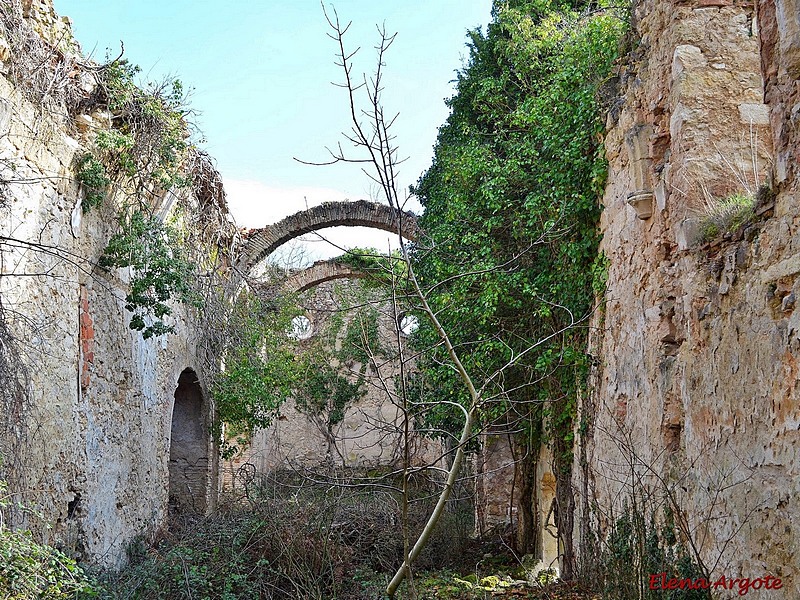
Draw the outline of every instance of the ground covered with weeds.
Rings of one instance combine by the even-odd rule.
[[[176,516],[169,530],[138,540],[129,547],[129,563],[122,571],[96,573],[96,597],[107,599],[198,599],[245,600],[253,599],[370,600],[385,598],[384,589],[403,557],[402,503],[396,492],[371,486],[338,486],[274,480],[227,503],[211,517]],[[483,542],[474,539],[471,502],[466,498],[452,502],[431,542],[418,561],[410,584],[404,584],[396,598],[467,600],[488,598],[585,599],[594,597],[573,586],[549,583],[546,576],[528,582],[520,562],[500,539]],[[421,528],[436,497],[424,484],[417,486],[408,508],[408,528],[411,541]]]
[[[14,532],[0,526],[0,600],[62,599],[141,600],[159,599],[172,600],[376,600],[385,598],[384,590],[404,557],[404,539],[413,544],[435,504],[439,482],[415,478],[405,503],[395,475],[342,473],[336,477],[291,473],[250,481],[209,517],[173,514],[169,526],[135,540],[129,547],[126,566],[119,571],[84,569],[72,558],[33,539],[30,533]],[[703,574],[680,543],[670,520],[649,516],[627,504],[595,556],[584,562],[579,577],[586,585],[559,582],[530,557],[518,557],[512,550],[510,537],[498,532],[481,540],[474,537],[473,502],[468,485],[457,489],[428,544],[415,563],[412,575],[399,589],[396,600],[475,600],[495,598],[539,600],[710,600],[709,590],[648,590],[649,573],[663,573],[693,580]]]

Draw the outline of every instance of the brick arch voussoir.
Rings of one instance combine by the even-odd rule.
[[[417,217],[412,213],[404,211],[399,214],[387,205],[363,200],[351,202],[329,202],[294,214],[276,223],[260,229],[253,230],[247,235],[240,265],[247,272],[251,271],[256,265],[285,243],[304,234],[329,227],[342,226],[357,226],[373,228],[396,233],[402,233],[403,237],[411,241],[416,241],[419,235]]]
[[[339,279],[364,279],[370,276],[367,272],[335,261],[320,261],[307,268],[292,275],[283,282],[280,288],[280,294],[287,294],[300,293],[326,282]]]

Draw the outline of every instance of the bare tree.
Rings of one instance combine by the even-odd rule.
[[[397,166],[401,163],[392,129],[398,115],[387,115],[382,103],[384,57],[395,39],[396,34],[388,34],[385,27],[378,27],[377,59],[375,72],[369,77],[356,78],[353,71],[353,58],[358,51],[348,52],[344,39],[351,24],[341,24],[335,9],[326,10],[323,4],[323,11],[332,32],[328,34],[337,46],[337,66],[342,69],[344,80],[338,84],[348,96],[351,125],[350,131],[343,134],[345,139],[356,148],[355,155],[347,154],[339,143],[335,148],[327,148],[330,158],[322,162],[299,161],[306,164],[325,165],[340,163],[359,164],[366,176],[379,187],[381,195],[396,213],[399,252],[404,266],[404,287],[416,310],[428,320],[448,358],[450,367],[456,372],[468,394],[468,400],[465,405],[439,399],[434,402],[452,405],[461,415],[461,429],[451,448],[451,460],[436,503],[424,527],[413,545],[407,544],[403,564],[398,568],[386,590],[387,595],[393,598],[400,584],[410,574],[411,568],[430,538],[456,485],[464,461],[467,444],[478,434],[478,417],[480,410],[495,398],[497,385],[502,387],[503,374],[540,346],[555,338],[576,325],[578,321],[566,308],[562,307],[569,316],[566,323],[521,351],[510,350],[509,360],[493,373],[470,373],[461,359],[461,349],[456,346],[441,319],[428,300],[431,288],[424,287],[416,275],[409,247],[403,236],[404,226],[402,209],[411,196],[399,191]],[[540,239],[531,241],[531,246],[541,243],[550,232],[546,230]],[[409,407],[404,399],[401,404],[407,416]],[[406,418],[404,428],[409,426]]]

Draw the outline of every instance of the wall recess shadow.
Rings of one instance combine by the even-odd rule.
[[[203,393],[197,375],[193,369],[187,368],[180,375],[174,397],[174,405],[172,417],[169,468],[169,502],[171,511],[184,514],[188,513],[203,514],[207,509],[207,497],[209,474],[209,430],[205,417]]]

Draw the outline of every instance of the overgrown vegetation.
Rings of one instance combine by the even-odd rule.
[[[163,194],[173,189],[187,186],[190,182],[184,169],[189,148],[190,124],[185,117],[189,114],[182,84],[179,80],[170,80],[157,84],[151,83],[142,88],[134,80],[141,69],[124,59],[115,59],[98,70],[97,84],[91,101],[96,109],[106,111],[111,122],[111,130],[101,129],[95,132],[93,150],[80,159],[78,177],[87,187],[87,200],[84,204],[85,211],[98,204],[111,182],[133,197],[136,208],[154,207]]]
[[[219,421],[227,426],[228,438],[223,454],[229,458],[246,444],[251,431],[267,428],[278,415],[284,402],[292,397],[297,409],[316,425],[329,442],[329,450],[334,454],[338,453],[333,429],[344,419],[345,411],[365,394],[365,375],[375,355],[380,355],[382,346],[378,330],[378,312],[369,300],[370,290],[355,292],[356,299],[349,294],[335,294],[337,308],[315,327],[314,334],[307,339],[297,339],[292,333],[294,319],[302,316],[304,311],[297,298],[289,295],[265,301],[249,292],[241,292],[234,303],[228,320],[224,370],[216,377],[211,390],[217,406]]]
[[[479,428],[490,425],[516,431],[525,456],[538,456],[538,445],[547,442],[554,452],[557,481],[558,527],[565,554],[566,576],[570,577],[572,514],[570,483],[575,406],[587,374],[586,339],[596,286],[599,202],[607,171],[600,142],[603,122],[596,100],[597,89],[610,72],[627,14],[610,2],[550,1],[496,2],[487,32],[471,32],[469,64],[458,76],[457,95],[448,102],[453,112],[440,131],[433,164],[413,190],[426,208],[420,224],[433,241],[430,247],[418,247],[413,258],[421,282],[430,287],[429,302],[456,346],[470,349],[462,357],[466,371],[485,377]],[[467,406],[468,393],[439,347],[421,362],[423,382],[416,390]],[[449,430],[462,416],[451,406],[441,404],[430,425]],[[424,321],[415,337],[419,348],[435,347],[437,335],[434,327]],[[532,531],[518,539],[519,552],[532,552],[536,542]],[[519,496],[519,507],[531,506],[531,498]],[[502,369],[503,377],[490,377]]]
[[[104,576],[102,597],[111,599],[192,598],[250,599],[269,598],[335,600],[373,600],[380,597],[388,573],[402,556],[402,542],[395,533],[400,515],[399,492],[390,490],[393,479],[385,478],[382,490],[359,485],[360,478],[348,479],[350,485],[341,487],[316,486],[297,474],[286,473],[258,482],[249,492],[250,503],[246,507],[234,506],[212,517],[188,520],[174,529],[174,533],[152,546],[143,541],[133,544],[129,552],[131,566],[121,572]],[[468,504],[452,504],[446,528],[424,557],[423,564],[429,568],[457,568],[464,576],[474,569],[481,556],[468,550],[471,510]],[[414,495],[413,519],[418,527],[423,522],[431,500],[425,483],[421,481]],[[442,551],[455,546],[462,548],[462,553]]]
[[[87,152],[82,155],[78,161],[77,166],[77,177],[84,190],[84,198],[82,201],[82,207],[85,212],[101,205],[105,198],[106,190],[112,182],[103,163],[99,160],[91,153]]]
[[[132,314],[130,328],[141,331],[145,339],[173,331],[173,326],[165,324],[164,317],[171,314],[169,300],[176,300],[199,307],[199,298],[191,285],[194,266],[188,260],[175,231],[160,220],[141,211],[136,211],[130,216],[120,215],[120,231],[112,236],[107,245],[99,264],[106,268],[129,268],[131,273],[125,308]]]
[[[8,45],[7,51],[11,59],[6,62],[9,79],[17,85],[20,92],[39,110],[48,112],[50,118],[68,118],[73,115],[82,93],[79,82],[74,76],[81,57],[77,53],[77,44],[65,26],[61,31],[62,35],[54,41],[56,48],[42,37],[23,17],[23,9],[21,0],[4,0],[0,5],[0,38],[6,41]]]
[[[667,579],[689,580],[693,583],[708,576],[695,562],[676,534],[677,530],[670,509],[657,514],[652,509],[648,514],[638,506],[625,503],[604,545],[600,560],[602,567],[603,597],[608,600],[669,600],[683,598],[690,600],[706,600],[711,598],[709,589],[686,588],[669,590],[661,588],[659,574],[665,573]],[[658,588],[651,588],[650,577],[655,575]]]
[[[224,424],[228,428],[226,441],[223,448],[223,457],[232,457],[247,441],[253,429],[266,428],[272,423],[284,401],[290,397],[298,382],[300,367],[287,336],[291,326],[291,319],[298,313],[294,306],[269,306],[248,292],[243,292],[234,300],[226,325],[226,332],[229,337],[226,343],[223,371],[214,379],[211,390],[217,409],[219,425]]]
[[[590,559],[592,571],[583,574],[590,577],[596,592],[601,592],[607,600],[675,599],[679,598],[696,599],[711,599],[710,589],[701,587],[710,575],[693,559],[691,551],[682,540],[671,509],[655,510],[652,502],[641,500],[623,503],[621,514],[617,515],[605,540],[597,542],[598,554]],[[672,579],[683,582],[680,588],[667,589],[661,578],[662,573],[666,582]]]
[[[401,483],[398,475],[381,474],[381,487],[370,487],[377,474],[373,472],[367,477],[355,471],[340,473],[342,486],[315,485],[300,474],[285,472],[260,480],[250,487],[248,506],[229,505],[210,518],[197,517],[174,524],[170,532],[151,542],[140,538],[129,547],[130,566],[120,572],[103,574],[97,584],[101,598],[108,600],[132,600],[210,598],[229,600],[259,599],[376,600],[383,597],[388,578],[403,554],[403,545],[397,534],[397,523],[402,517],[402,493],[392,487]],[[535,581],[527,581],[524,567],[500,545],[482,544],[472,538],[472,507],[464,498],[449,502],[442,526],[420,558],[420,570],[412,582],[401,586],[396,596],[400,600],[485,600],[492,598],[525,598],[529,600],[575,600],[589,595],[576,585],[550,584],[545,575]],[[430,494],[436,486],[418,477],[412,487],[409,519],[415,532],[422,527],[435,499]]]
[[[626,14],[606,2],[536,1],[496,2],[487,34],[472,32],[470,62],[459,76],[457,95],[449,102],[453,113],[440,131],[433,165],[412,190],[427,208],[421,224],[429,238],[410,254],[405,244],[399,244],[408,286],[392,286],[392,294],[406,292],[414,310],[426,319],[416,336],[423,372],[413,381],[400,377],[401,397],[397,405],[408,425],[414,416],[445,437],[453,456],[434,511],[387,587],[386,594],[393,598],[436,529],[465,458],[478,433],[490,427],[517,434],[524,447],[520,481],[531,483],[541,442],[548,443],[555,457],[556,489],[555,508],[563,577],[573,578],[571,466],[574,410],[586,373],[586,330],[593,303],[593,274],[597,251],[598,197],[607,171],[599,150],[602,119],[594,97],[600,83],[609,74]],[[385,54],[395,38],[380,27],[375,72],[361,82],[354,78],[352,56],[343,39],[350,26],[341,23],[335,10],[326,13],[350,105],[352,155],[339,145],[328,162],[367,163],[373,171],[368,173],[400,220],[404,200],[395,183],[398,154],[390,130],[394,121],[381,104],[382,72]],[[534,486],[528,484],[516,496],[521,512],[528,511],[526,535],[518,541],[518,552],[535,552]]]
[[[0,525],[0,592],[3,598],[9,600],[27,600],[34,598],[50,600],[75,598],[78,593],[84,597],[94,597],[94,589],[89,578],[74,561],[54,548],[35,542],[30,531],[12,531]]]
[[[0,480],[0,596],[5,600],[28,600],[35,598],[42,600],[52,600],[76,598],[79,594],[85,598],[94,597],[96,591],[88,577],[75,561],[56,549],[35,541],[31,532],[23,530],[11,530],[5,526],[4,513],[12,505],[5,481]]]
[[[165,324],[164,317],[171,313],[169,301],[197,304],[191,289],[195,266],[189,261],[177,228],[164,222],[164,217],[155,215],[167,194],[184,188],[189,193],[192,159],[198,152],[189,145],[190,126],[182,84],[177,80],[139,87],[135,80],[140,68],[119,57],[97,69],[97,82],[92,97],[83,103],[83,109],[110,120],[110,129],[102,126],[92,133],[92,148],[77,159],[77,178],[84,190],[83,211],[98,209],[112,196],[119,230],[112,236],[99,263],[104,268],[129,268],[130,290],[126,297],[126,308],[131,314],[130,328],[141,332],[147,338],[171,332],[174,326]]]
[[[755,216],[755,198],[751,195],[743,193],[738,193],[719,200],[709,202],[704,212],[698,219],[699,235],[698,243],[704,244],[727,233],[732,232],[753,220]]]

